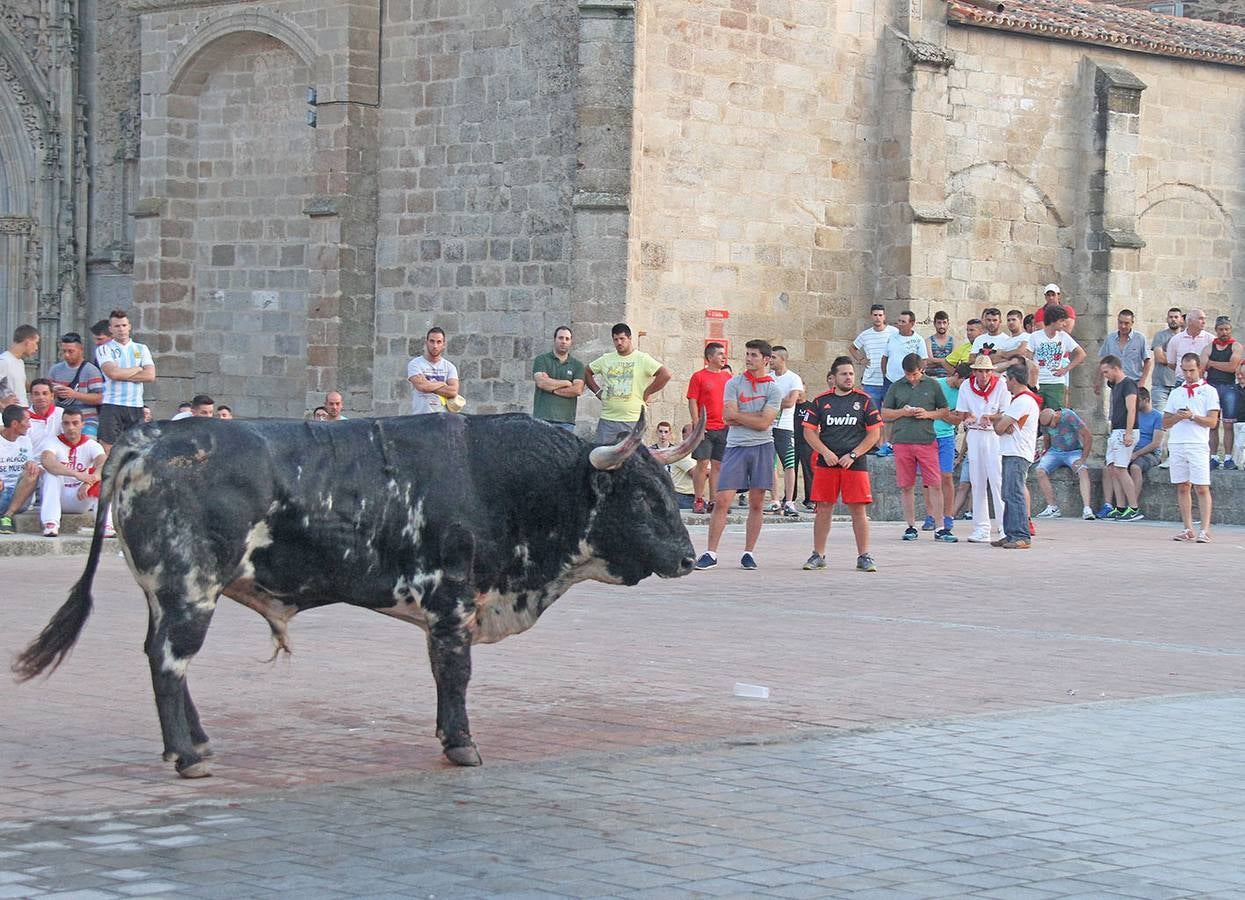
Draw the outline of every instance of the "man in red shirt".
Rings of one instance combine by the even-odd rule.
[[[1047,285],[1044,290],[1045,305],[1036,311],[1034,322],[1035,331],[1045,326],[1044,317],[1046,308],[1054,306],[1063,306],[1067,313],[1067,319],[1062,329],[1071,334],[1076,320],[1076,313],[1070,305],[1062,302],[1062,293],[1059,285],[1052,283]]]
[[[723,402],[725,386],[732,376],[725,368],[726,352],[722,343],[710,342],[704,348],[705,367],[691,376],[686,394],[691,422],[697,422],[702,408],[706,415],[706,430],[703,440],[691,456],[697,462],[693,472],[694,493],[695,497],[693,511],[700,514],[711,510],[712,504],[706,505],[705,498],[706,479],[709,487],[708,497],[713,498],[716,494],[719,473],[726,446],[727,428],[723,420]]]

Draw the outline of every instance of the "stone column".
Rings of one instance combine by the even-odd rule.
[[[931,322],[933,313],[946,299],[945,225],[951,218],[946,209],[946,124],[950,114],[948,76],[954,58],[943,47],[893,31],[887,54],[889,70],[883,104],[887,132],[882,143],[882,170],[880,266],[880,301],[887,302],[892,318],[903,308],[912,308],[921,324]]]
[[[1137,174],[1133,168],[1139,152],[1141,93],[1147,86],[1124,67],[1086,61],[1084,76],[1093,93],[1093,110],[1089,188],[1087,249],[1090,265],[1078,311],[1076,335],[1090,358],[1073,373],[1072,382],[1078,397],[1089,397],[1093,381],[1098,377],[1096,362],[1098,349],[1105,337],[1114,330],[1114,315],[1121,308],[1132,305],[1137,295],[1140,251],[1144,244],[1137,232]],[[1107,426],[1101,405],[1086,403],[1088,425],[1096,432],[1104,432]]]
[[[580,0],[579,52],[577,66],[577,162],[573,196],[573,255],[570,275],[571,297],[570,317],[575,326],[576,343],[583,348],[590,344],[609,347],[609,326],[625,318],[626,302],[635,33],[635,3],[631,0]],[[584,412],[595,413],[595,401],[581,404]],[[546,330],[550,336],[557,322],[548,321]],[[639,331],[644,325],[632,324]]]

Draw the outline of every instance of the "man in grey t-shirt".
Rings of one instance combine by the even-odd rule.
[[[717,548],[724,529],[732,498],[737,490],[748,490],[749,511],[746,527],[746,546],[740,562],[742,569],[757,569],[753,551],[762,526],[764,494],[773,488],[773,468],[775,451],[771,429],[784,399],[781,389],[767,373],[766,368],[772,355],[771,345],[762,339],[746,342],[745,372],[730,379],[724,389],[723,420],[728,427],[725,451],[719,476],[713,515],[710,524],[707,551],[696,561],[698,571],[717,567]]]
[[[1167,398],[1176,382],[1176,375],[1166,354],[1167,347],[1174,336],[1183,330],[1185,322],[1183,310],[1178,307],[1172,307],[1167,312],[1167,327],[1156,333],[1150,345],[1154,358],[1152,372],[1151,393],[1154,409],[1162,411],[1165,407]]]

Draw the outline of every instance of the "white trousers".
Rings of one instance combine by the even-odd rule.
[[[98,498],[90,496],[80,500],[77,495],[78,488],[65,486],[60,476],[44,473],[41,478],[40,520],[42,524],[54,523],[59,525],[62,513],[81,514],[96,511]]]
[[[1002,520],[1004,507],[1001,490],[1002,466],[998,435],[991,430],[967,429],[967,447],[975,528],[990,528],[989,508],[987,502],[987,487],[993,500],[995,525],[1001,534],[1003,530]]]

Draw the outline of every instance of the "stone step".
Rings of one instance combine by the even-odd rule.
[[[95,522],[95,514],[66,514],[61,517],[60,532],[62,536],[70,536],[80,534],[89,536],[93,530]],[[37,512],[28,511],[14,516],[14,524],[19,534],[30,534],[42,536],[42,525]]]

